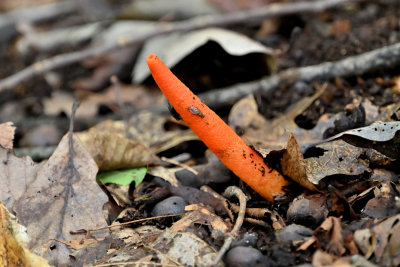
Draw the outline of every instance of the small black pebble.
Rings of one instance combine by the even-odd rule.
[[[262,253],[258,250],[254,248],[250,247],[248,247],[238,246],[233,248],[227,253],[226,260],[227,266],[232,267],[258,266],[268,266],[264,263],[264,257]]]
[[[256,246],[258,238],[258,234],[254,232],[245,232],[245,233],[241,235],[233,242],[231,246],[232,248],[237,246],[254,247]]]
[[[177,196],[173,196],[168,198],[161,201],[155,205],[151,213],[152,216],[160,216],[172,214],[178,214],[183,213],[186,211],[184,209],[187,204],[188,206],[188,203],[181,197]]]

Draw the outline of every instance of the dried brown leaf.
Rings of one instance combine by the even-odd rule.
[[[367,149],[354,146],[349,144],[342,140],[336,140],[331,142],[318,145],[316,148],[320,150],[323,154],[305,159],[306,170],[308,179],[314,184],[316,185],[325,177],[338,174],[349,175],[353,176],[362,174],[362,173],[372,171],[369,167],[369,161],[376,163],[381,162],[392,161],[382,154],[372,149]]]
[[[306,170],[306,166],[303,155],[300,151],[300,148],[296,140],[292,134],[290,134],[286,149],[283,154],[281,161],[282,172],[289,177],[304,187],[312,191],[317,191],[317,189],[308,179]]]
[[[143,145],[135,141],[126,138],[122,135],[108,132],[99,131],[95,128],[92,128],[87,131],[76,134],[80,140],[95,161],[100,170],[110,170],[146,166],[152,163],[155,159],[151,150]]]
[[[103,206],[109,199],[96,183],[96,176],[98,169],[96,164],[80,142],[78,138],[73,137],[73,150],[69,150],[69,139],[67,134],[61,141],[56,150],[49,160],[39,168],[33,180],[27,185],[25,193],[15,202],[14,209],[22,223],[27,226],[27,230],[31,240],[28,246],[35,253],[48,259],[52,264],[61,265],[70,264],[72,250],[66,246],[55,241],[53,239],[70,240],[76,239],[70,234],[71,230],[102,227],[107,225],[104,215]],[[95,232],[95,238],[103,238],[108,236],[108,230]],[[96,256],[101,258],[101,252]],[[75,263],[80,262],[77,258]],[[95,256],[91,260],[96,260]]]

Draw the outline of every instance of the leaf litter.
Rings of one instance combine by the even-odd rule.
[[[220,192],[229,185],[237,184],[249,199],[239,239],[245,236],[257,236],[256,242],[244,241],[236,247],[251,246],[264,253],[263,264],[286,266],[307,262],[317,266],[395,266],[399,264],[398,227],[399,202],[398,169],[398,74],[374,78],[365,76],[352,79],[338,78],[325,84],[313,83],[304,88],[304,84],[284,84],[270,100],[258,94],[241,99],[233,106],[228,119],[230,125],[271,164],[295,183],[288,189],[289,197],[274,204],[267,203],[245,185],[238,183],[231,173],[204,155],[204,148],[185,124],[159,114],[151,108],[131,116],[129,125],[121,121],[104,121],[88,131],[73,135],[74,157],[70,155],[67,134],[50,159],[39,164],[35,163],[28,157],[17,158],[11,150],[14,129],[1,130],[4,149],[0,149],[0,201],[26,226],[30,241],[28,249],[55,264],[91,264],[131,262],[145,264],[209,266],[232,228],[240,206],[221,197]],[[323,18],[300,18],[304,22],[312,20],[316,28],[306,25],[298,38],[292,30],[290,48],[278,45],[278,50],[269,50],[263,67],[270,66],[269,73],[281,67],[351,55],[355,51],[346,38],[357,27],[351,19],[338,19],[328,11]],[[246,55],[238,55],[228,43],[249,44],[253,42],[241,34],[232,42],[208,39],[207,35],[220,29],[208,29],[180,34],[175,48],[156,39],[146,43],[138,58],[147,56],[145,50],[155,41],[164,51],[166,60],[184,74],[188,58],[193,63],[207,51],[229,54],[230,60],[252,59],[250,53],[265,53],[265,47],[277,47],[281,32],[293,18],[277,19],[265,21],[254,37],[266,45],[260,50],[244,49]],[[105,106],[113,110],[118,109],[110,94],[78,92],[84,90],[99,90],[107,86],[110,74],[118,74],[136,51],[131,50],[110,55],[109,61],[101,62],[105,57],[85,62],[84,66],[96,69],[91,78],[75,79],[71,83],[78,91],[77,95],[88,100],[78,119],[89,119]],[[119,170],[133,167],[150,168],[140,184],[127,181],[124,185],[110,184],[100,187],[95,181],[98,170]],[[185,215],[174,214],[159,218],[149,217],[154,206],[172,196],[181,196],[188,204]],[[132,25],[124,24],[121,31],[112,29],[120,27],[116,23],[91,41],[100,43],[113,38],[123,41],[124,34],[130,32]],[[47,114],[71,113],[56,92],[45,104]],[[153,102],[160,103],[159,95],[147,95],[144,100],[130,99],[134,106],[144,109]],[[394,27],[393,14],[378,21],[388,29]],[[343,45],[326,45],[327,36],[333,42],[340,40],[348,45],[347,50],[336,51]],[[213,85],[208,76],[198,74],[194,83]],[[2,209],[2,230],[13,216]],[[9,256],[14,250],[7,245],[15,241],[7,236],[8,243],[0,254]],[[363,15],[370,16],[383,5],[368,4],[370,10]],[[143,23],[141,30],[152,29],[158,24]],[[376,34],[373,45],[382,44],[382,35]],[[135,72],[145,60],[136,60]],[[147,75],[147,69],[142,67],[142,81]],[[60,102],[53,111],[52,100]],[[224,48],[224,53],[216,48],[215,43]],[[287,54],[290,58],[280,58],[280,53]],[[349,6],[347,10],[357,9],[361,6]],[[145,90],[138,90],[137,96],[145,94]],[[362,42],[361,50],[370,42]],[[51,75],[46,75],[47,81],[52,81]],[[309,56],[312,49],[317,57]],[[314,49],[322,41],[321,49]],[[165,157],[175,160],[161,161]],[[226,115],[228,110],[218,110]],[[270,57],[272,53],[279,58]]]

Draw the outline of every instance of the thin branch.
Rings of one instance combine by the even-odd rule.
[[[364,53],[356,56],[352,56],[335,62],[325,62],[320,64],[298,68],[293,68],[282,71],[277,74],[255,81],[236,85],[211,91],[206,93],[200,94],[199,97],[209,106],[215,109],[224,105],[230,104],[250,94],[261,94],[266,96],[270,96],[278,89],[280,84],[284,84],[293,83],[297,81],[329,80],[338,77],[347,77],[361,75],[377,70],[388,69],[393,68],[400,65],[400,42],[392,45],[387,46]]]
[[[244,220],[246,209],[246,197],[244,193],[238,187],[234,186],[231,186],[226,189],[223,196],[228,198],[234,196],[239,199],[240,210],[235,224],[234,227],[225,240],[223,245],[219,251],[214,261],[214,266],[216,266],[221,259],[229,248],[234,239],[238,236],[239,232]]]
[[[166,157],[161,157],[161,160],[168,163],[181,167],[191,172],[196,175],[198,175],[199,172],[194,169],[188,165],[177,161]]]
[[[180,265],[170,264],[166,264],[154,262],[138,261],[129,261],[125,262],[115,262],[100,264],[93,265],[93,267],[97,267],[116,266],[121,265],[128,266],[126,265],[135,266],[142,266],[146,265],[155,266],[167,267],[171,267],[182,266]]]
[[[35,76],[40,75],[49,71],[75,63],[91,57],[98,56],[123,47],[137,45],[153,37],[168,34],[174,32],[189,31],[214,26],[224,26],[251,21],[259,21],[263,19],[301,13],[317,13],[322,11],[342,4],[363,1],[361,0],[323,0],[319,1],[296,2],[277,4],[272,4],[258,9],[227,14],[209,15],[197,17],[180,22],[170,23],[159,23],[159,26],[153,31],[140,35],[119,39],[112,43],[108,43],[75,52],[62,54],[37,62],[30,66],[0,81],[0,92],[7,89],[11,89],[24,81],[28,80]]]
[[[151,220],[163,218],[174,217],[181,216],[185,214],[183,213],[181,214],[176,214],[166,215],[151,217],[140,219],[130,221],[122,223],[110,225],[108,226],[90,229],[84,230],[86,229],[83,229],[75,231],[70,231],[70,234],[85,234],[88,232],[92,232],[110,228],[119,227],[135,223],[148,221]]]

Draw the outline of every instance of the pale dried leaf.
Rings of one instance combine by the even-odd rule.
[[[208,42],[213,41],[217,43],[229,54],[233,56],[241,56],[253,53],[258,53],[268,55],[266,64],[274,68],[275,63],[272,57],[272,50],[251,39],[244,35],[224,29],[218,28],[207,28],[205,29],[197,30],[184,33],[175,33],[164,36],[160,36],[152,39],[146,43],[138,58],[137,63],[133,70],[132,76],[135,83],[141,83],[151,74],[145,62],[148,54],[153,53],[157,54],[170,69],[184,58]]]
[[[14,207],[18,217],[27,228],[31,241],[28,246],[33,252],[48,259],[52,263],[58,265],[65,265],[70,264],[70,255],[72,251],[67,246],[53,240],[55,239],[70,240],[77,238],[70,234],[71,230],[103,227],[107,225],[104,215],[103,206],[108,200],[107,196],[96,183],[96,176],[98,169],[96,164],[80,142],[78,138],[73,137],[73,152],[69,150],[69,139],[67,134],[61,141],[53,155],[37,172],[32,182],[27,185],[26,192],[17,201]],[[108,231],[104,230],[94,233],[94,238],[103,238],[108,236]],[[99,251],[97,256],[102,257]],[[78,257],[75,262],[80,262]]]

